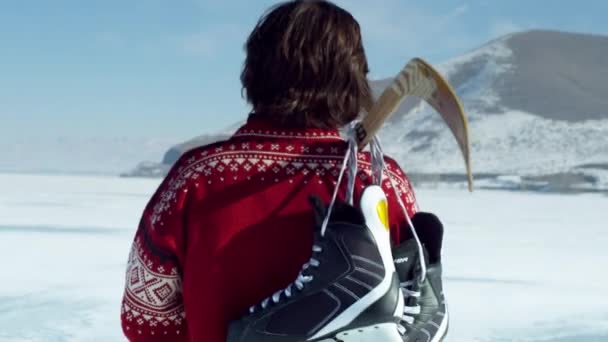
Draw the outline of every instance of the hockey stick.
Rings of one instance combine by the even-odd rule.
[[[415,96],[424,100],[440,114],[456,139],[464,158],[466,168],[469,191],[473,190],[473,180],[470,156],[470,144],[467,117],[459,100],[454,91],[444,78],[426,62],[418,58],[413,58],[395,78],[391,84],[383,92],[377,101],[367,111],[367,115],[356,128],[357,139],[359,147],[363,148],[370,142],[386,120],[393,114],[405,98],[409,96]]]

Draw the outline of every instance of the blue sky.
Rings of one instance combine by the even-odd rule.
[[[243,59],[242,45],[260,15],[276,1],[133,0],[0,0],[0,133],[3,137],[120,136],[187,138],[229,125],[245,117],[248,109],[240,94],[239,74]],[[466,52],[500,35],[530,28],[542,28],[602,34],[608,34],[608,1],[494,0],[473,0],[469,1],[339,0],[338,4],[351,11],[360,22],[373,78],[391,77],[411,57],[420,56],[437,63]]]

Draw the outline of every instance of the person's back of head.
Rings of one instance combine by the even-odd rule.
[[[347,124],[356,118],[361,110],[371,102],[371,91],[367,80],[368,66],[362,42],[359,24],[350,13],[327,1],[319,0],[297,0],[283,3],[271,8],[260,20],[246,42],[246,58],[241,76],[242,87],[248,101],[253,107],[253,114],[267,118],[280,126],[298,127],[335,128]]]

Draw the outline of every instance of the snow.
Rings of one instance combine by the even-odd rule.
[[[605,292],[608,278],[608,254],[605,247],[608,243],[608,233],[605,228],[608,221],[608,197],[599,195],[550,195],[510,192],[481,191],[471,194],[460,191],[419,191],[418,198],[421,208],[435,212],[444,222],[446,233],[444,256],[446,291],[452,315],[450,341],[502,341],[506,340],[531,341],[569,337],[583,335],[596,335],[608,340],[608,297]]]
[[[469,111],[473,168],[475,172],[528,175],[539,175],[570,171],[580,165],[596,163],[608,163],[608,120],[593,120],[582,122],[569,122],[548,120],[525,112],[511,111],[502,114],[486,115]],[[382,134],[383,141],[398,141],[384,146],[387,154],[395,156],[408,171],[435,173],[464,173],[464,165],[455,141],[446,125],[438,123],[440,116],[424,106],[423,110],[404,116],[401,123],[394,128],[387,127]],[[412,132],[431,132],[436,135],[432,138],[426,139],[420,138],[405,140],[402,127],[412,127]]]
[[[120,341],[119,302],[123,289],[125,263],[139,215],[159,181],[101,177],[18,175],[0,174],[0,258],[4,275],[0,284],[0,341]]]
[[[446,226],[444,259],[446,292],[451,314],[451,323],[448,341],[593,341],[608,340],[608,297],[605,293],[608,276],[608,254],[605,247],[608,243],[608,197],[596,194],[572,195],[555,195],[509,192],[481,191],[470,194],[460,189],[419,189],[417,195],[422,209],[437,213]],[[0,341],[122,341],[119,318],[120,304],[123,288],[125,263],[132,238],[143,208],[160,180],[81,176],[45,176],[0,174],[0,255],[4,275],[0,284]]]
[[[497,76],[512,69],[513,65],[509,62],[513,55],[512,50],[508,47],[507,42],[511,37],[513,35],[506,35],[502,37],[489,42],[486,44],[468,53],[448,60],[438,65],[437,66],[437,70],[443,75],[448,78],[458,71],[459,68],[468,63],[474,62],[477,59],[482,58],[486,60],[496,67],[485,69],[485,71]],[[478,84],[479,89],[483,89],[484,85],[482,84]]]

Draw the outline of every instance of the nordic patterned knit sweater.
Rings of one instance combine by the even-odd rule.
[[[293,281],[311,254],[314,220],[308,197],[315,193],[328,203],[337,180],[347,145],[337,130],[317,129],[280,129],[261,118],[252,117],[228,140],[194,149],[184,154],[171,170],[153,196],[145,209],[135,236],[127,267],[125,290],[121,310],[122,329],[130,341],[188,341],[225,342],[228,323],[240,317],[247,309]],[[387,158],[383,185],[388,201],[392,241],[404,241],[407,224],[387,177],[392,179],[411,216],[416,212],[415,196],[405,174],[392,159]],[[359,169],[355,185],[355,204],[364,187],[372,183],[369,153],[359,153]],[[344,199],[346,187],[343,183],[339,196]]]

